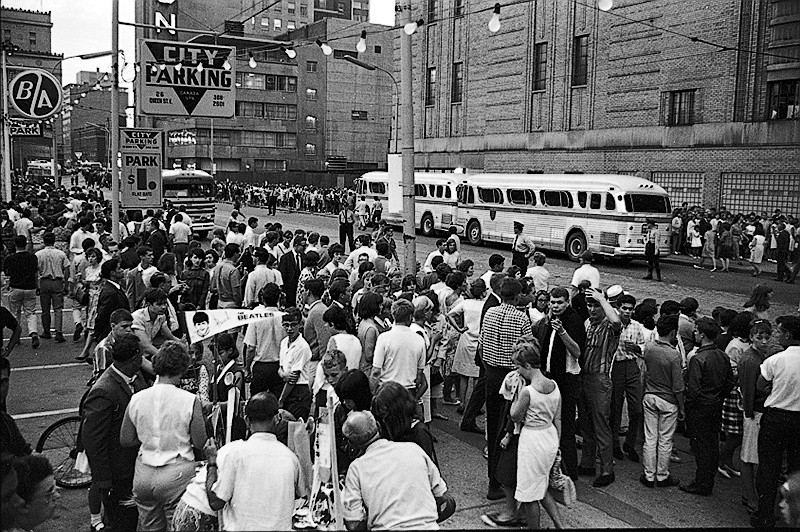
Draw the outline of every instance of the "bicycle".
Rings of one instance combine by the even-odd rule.
[[[92,482],[91,472],[87,473],[75,469],[76,460],[82,449],[80,442],[80,434],[84,402],[91,389],[90,385],[80,400],[78,415],[73,415],[57,420],[44,430],[35,447],[35,452],[42,454],[47,457],[53,467],[56,485],[66,489],[72,489],[87,488]]]

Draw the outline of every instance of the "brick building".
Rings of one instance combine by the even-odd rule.
[[[422,169],[443,169],[461,166],[486,172],[541,173],[579,172],[632,174],[653,180],[670,191],[674,205],[686,202],[739,210],[771,210],[777,207],[800,214],[800,3],[796,0],[710,0],[677,4],[667,0],[615,0],[611,12],[600,11],[588,0],[539,0],[501,7],[501,30],[492,34],[487,28],[493,2],[464,2],[460,0],[413,0],[414,18],[423,17],[427,23],[413,35],[416,167]],[[395,39],[395,69],[399,69],[399,39]]]
[[[1,6],[0,11],[0,34],[4,43],[8,42],[19,47],[18,51],[7,58],[8,72],[10,79],[23,70],[34,68],[42,69],[51,72],[57,79],[61,79],[61,65],[62,55],[52,53],[51,42],[52,21],[50,12],[44,12],[12,8]],[[53,138],[59,135],[60,124],[56,121],[41,123],[41,136],[11,136],[11,167],[24,172],[30,160],[50,160],[53,156]],[[18,116],[9,104],[9,110],[12,117]],[[1,83],[0,85],[0,98],[5,97]]]

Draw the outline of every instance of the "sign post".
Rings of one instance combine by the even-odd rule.
[[[155,40],[143,40],[140,45],[139,62],[140,69],[139,90],[142,114],[162,116],[208,117],[233,118],[235,109],[235,87],[236,71],[235,48],[223,46]]]
[[[121,129],[120,146],[120,151],[122,155],[122,174],[121,197],[122,207],[128,209],[157,208],[162,206],[162,158],[163,148],[161,131],[144,129]]]

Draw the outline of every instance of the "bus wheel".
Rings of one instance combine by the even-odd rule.
[[[477,220],[471,220],[467,226],[466,232],[466,236],[469,243],[473,245],[479,245],[482,241],[482,230],[480,225]]]
[[[568,236],[566,247],[567,254],[570,260],[577,262],[580,256],[587,248],[586,238],[581,231],[575,231]]]
[[[197,233],[196,231],[196,235],[200,240],[204,240],[206,239],[208,235],[208,231],[198,231]]]
[[[434,227],[434,219],[430,213],[426,213],[422,218],[421,223],[421,230],[423,235],[428,237],[433,236],[435,232]]]

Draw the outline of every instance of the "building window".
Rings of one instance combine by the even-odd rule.
[[[427,69],[426,77],[425,98],[425,106],[431,106],[435,105],[436,81],[436,67],[431,67]]]
[[[263,74],[251,73],[237,72],[236,77],[236,86],[249,89],[260,89],[262,90],[266,88],[266,76]]]
[[[11,30],[8,29],[4,29],[3,32],[3,40],[6,41],[10,41],[11,39]]]
[[[273,29],[276,31],[280,31],[282,28],[282,20],[278,18],[275,18],[273,22]]]
[[[800,118],[800,80],[784,80],[769,83],[768,88],[769,100],[768,119],[772,120],[777,119],[796,119]]]
[[[257,102],[235,101],[235,116],[240,117],[251,117],[264,118],[264,104]]]
[[[254,169],[257,171],[278,171],[282,172],[287,170],[287,160],[255,159],[254,164]]]
[[[29,42],[30,46],[36,46],[37,42],[37,36],[35,32],[29,32]]]
[[[294,21],[287,21],[287,30],[295,30],[296,28],[296,22]]]
[[[306,99],[309,101],[316,101],[317,99],[317,93],[316,89],[307,88],[306,91]]]
[[[317,72],[318,63],[315,61],[307,61],[306,64],[306,72],[311,73]]]
[[[461,103],[463,96],[463,62],[453,63],[452,78],[451,103]]]
[[[426,22],[429,23],[437,20],[437,16],[438,0],[427,0],[427,18]]]
[[[464,0],[454,0],[454,16],[459,17],[464,15]]]
[[[377,54],[381,54],[382,52],[382,47],[379,45],[375,45],[374,48],[374,53]]]
[[[573,41],[572,82],[572,86],[579,86],[587,84],[588,54],[588,35],[575,37]]]
[[[308,15],[308,6],[306,5],[301,4],[300,7],[300,16],[307,17]]]
[[[287,82],[286,87],[286,91],[289,92],[296,93],[297,91],[297,78],[292,76],[287,76],[286,78]]]
[[[260,21],[261,26],[264,27],[269,27],[269,18],[267,17],[262,17]]]
[[[287,13],[290,14],[295,14],[296,10],[296,4],[293,2],[289,2],[287,5]]]
[[[305,148],[305,154],[311,156],[316,155],[316,145],[312,143],[306,143]]]
[[[363,121],[367,121],[368,119],[368,111],[356,110],[352,110],[351,113],[351,119],[354,120]]]
[[[350,57],[358,58],[358,52],[350,50],[342,49],[334,49],[333,57],[336,59],[342,59],[347,56],[352,56]]]
[[[547,43],[537,43],[534,47],[534,68],[532,88],[536,91],[546,90],[546,78],[547,56]]]
[[[264,106],[264,117],[268,119],[281,120],[297,120],[297,106],[292,104],[287,104],[265,103]]]
[[[345,8],[345,4],[342,2],[337,2],[336,5],[336,10],[340,13],[344,13]]]
[[[308,115],[310,116],[306,116],[305,123],[305,129],[309,131],[316,131],[317,129],[317,121],[316,117],[312,116]]]
[[[669,98],[668,119],[667,124],[671,126],[684,125],[688,125],[694,123],[694,110],[695,90],[684,90],[680,91],[673,91],[669,93]]]

